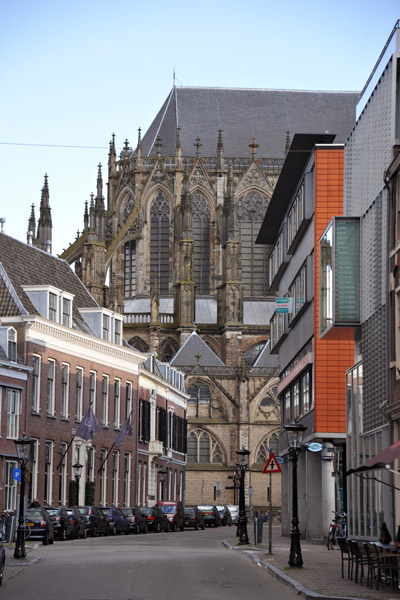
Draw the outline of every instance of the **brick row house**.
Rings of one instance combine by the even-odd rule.
[[[149,489],[151,500],[159,499],[158,471],[164,467],[167,458],[172,482],[180,482],[169,488],[171,495],[184,495],[186,399],[183,389],[183,375],[174,370],[174,377],[169,380],[163,375],[161,364],[156,368],[147,357],[124,342],[122,335],[123,318],[117,313],[99,306],[66,262],[28,244],[24,244],[1,233],[0,238],[0,361],[1,421],[0,454],[0,508],[15,510],[17,490],[12,470],[18,466],[14,440],[24,433],[35,440],[31,454],[28,499],[37,498],[41,504],[68,504],[70,497],[70,485],[74,479],[72,465],[77,462],[83,464],[79,489],[79,503],[90,501],[100,505],[120,505],[147,504]],[[154,433],[146,438],[137,434],[143,430],[143,407],[149,389],[159,410],[172,415],[170,422],[165,418],[165,428],[156,430],[150,412],[148,422]],[[100,430],[89,440],[74,435],[90,405],[97,419]],[[117,437],[130,414],[133,435],[124,435],[121,443],[116,445]],[[148,464],[151,477],[142,478],[140,465]],[[151,454],[151,446],[157,438],[159,452]]]

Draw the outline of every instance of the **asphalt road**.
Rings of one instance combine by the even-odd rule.
[[[6,580],[0,590],[0,596],[12,600],[30,599],[35,600],[248,600],[291,600],[299,596],[271,576],[263,569],[259,569],[243,552],[228,549],[221,544],[223,539],[234,539],[234,528],[221,527],[197,532],[189,530],[183,532],[121,536],[59,542],[46,547],[40,546],[34,551],[35,557],[42,559],[27,567],[15,577]]]

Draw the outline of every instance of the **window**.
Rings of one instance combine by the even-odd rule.
[[[306,302],[306,277],[307,275],[306,264],[304,264],[295,278],[289,290],[289,297],[292,298],[292,314],[288,314],[289,324],[293,318],[297,315]]]
[[[114,321],[114,340],[115,344],[121,345],[122,339],[121,333],[122,329],[122,324],[121,320],[115,318]]]
[[[275,347],[281,340],[285,334],[285,314],[281,313],[274,313],[274,314],[270,322],[270,331],[271,349],[275,348]]]
[[[8,400],[7,411],[7,437],[13,439],[17,439],[19,436],[19,427],[20,405],[20,391],[18,390],[8,388],[7,393]]]
[[[187,463],[198,464],[202,463],[211,464],[223,464],[223,457],[221,448],[217,441],[206,431],[199,429],[195,429],[189,434],[187,442]]]
[[[82,418],[83,396],[83,369],[78,367],[76,371],[76,392],[75,415],[75,419],[80,422]]]
[[[296,381],[293,386],[293,409],[292,413],[293,415],[293,419],[296,420],[299,418],[300,414],[300,382]]]
[[[59,469],[59,482],[58,497],[59,505],[65,505],[67,501],[67,454],[66,452],[68,444],[64,442],[60,442],[60,457],[63,457]]]
[[[40,381],[41,361],[41,357],[37,355],[33,355],[33,361],[32,384],[32,411],[36,412],[40,412]]]
[[[139,439],[144,442],[148,442],[150,439],[150,402],[144,400],[140,400],[139,405],[139,425],[138,423],[139,430]],[[166,441],[167,440],[161,440]]]
[[[17,334],[15,329],[13,328],[9,328],[8,331],[8,357],[10,361],[15,362],[17,361]]]
[[[150,213],[151,221],[150,258],[150,272],[152,283],[155,276],[160,294],[164,294],[169,293],[169,289],[170,257],[169,253],[170,219],[170,210],[167,198],[160,191],[152,202]]]
[[[121,403],[120,399],[121,381],[118,379],[116,379],[114,385],[114,427],[119,428],[121,423],[120,422],[120,405]]]
[[[45,458],[44,481],[44,499],[45,503],[50,505],[52,504],[53,484],[52,474],[53,468],[53,441],[46,441],[45,446]]]
[[[265,295],[267,288],[267,265],[266,246],[262,245],[256,245],[255,241],[264,218],[267,207],[267,198],[256,191],[250,191],[240,198],[238,202],[239,232],[242,248],[242,272],[243,292],[244,296],[250,296]]]
[[[312,407],[311,399],[310,380],[310,370],[303,375],[302,380],[302,392],[303,406],[303,410],[304,414],[308,412]]]
[[[103,315],[103,324],[102,335],[102,339],[108,341],[110,340],[110,317],[107,315]]]
[[[209,289],[210,277],[210,210],[204,197],[199,193],[195,193],[192,198],[192,207],[193,213],[192,228],[194,245],[193,250],[193,275],[196,286],[196,294],[201,295],[208,295],[210,291]]]
[[[274,432],[269,438],[262,441],[258,450],[256,458],[256,464],[261,464],[265,465],[271,453],[278,457],[279,451],[279,440],[278,436]]]
[[[107,375],[103,375],[102,382],[102,424],[106,426],[108,425],[108,408],[109,382],[109,378]]]
[[[201,382],[196,382],[188,387],[187,392],[190,396],[188,403],[196,405],[196,417],[200,417],[201,411],[201,405],[210,405],[210,391],[209,387]],[[209,412],[207,409],[207,413]]]
[[[124,506],[130,506],[130,496],[131,474],[131,452],[125,452],[124,457]]]
[[[70,299],[66,298],[62,298],[62,324],[66,326],[71,326],[71,310],[72,302]]]
[[[96,410],[96,372],[92,371],[90,371],[89,380],[89,402],[92,407],[93,412],[97,411]]]
[[[55,361],[49,358],[48,363],[47,388],[47,401],[46,410],[48,415],[55,415]]]
[[[288,231],[287,248],[289,249],[297,234],[304,220],[305,216],[305,194],[304,179],[299,189],[290,209],[289,210],[287,219],[288,227]]]
[[[132,383],[127,381],[126,386],[126,403],[125,418],[127,419],[130,414],[132,411]]]
[[[106,465],[107,449],[102,448],[100,452],[100,503],[102,506],[106,506],[106,496],[107,486],[106,469]]]
[[[118,494],[119,488],[118,490],[119,478],[119,451],[113,451],[112,474],[112,505],[117,507],[118,503]]]
[[[38,494],[38,452],[39,442],[36,438],[31,448],[31,459],[30,463],[31,475],[29,479],[29,489],[28,498],[37,498]]]
[[[88,447],[87,450],[87,459],[86,463],[87,469],[87,480],[90,481],[94,481],[95,472],[95,448],[93,447]]]
[[[17,497],[17,482],[14,478],[14,469],[18,467],[18,463],[15,461],[6,461],[5,486],[5,504],[4,508],[8,511],[15,511],[17,507],[16,505]]]
[[[264,348],[266,342],[264,341],[256,344],[255,344],[248,349],[245,354],[245,362],[246,366],[253,366],[256,362],[260,354]]]
[[[49,315],[48,315],[50,320],[57,322],[57,295],[51,292],[49,292]]]
[[[61,393],[61,416],[68,419],[69,403],[69,365],[64,363],[62,365],[62,370]]]
[[[311,410],[313,406],[311,384],[311,371],[309,368],[289,386],[285,391],[283,397],[283,412],[282,416],[284,425],[301,417]]]
[[[124,248],[124,298],[134,298],[136,292],[135,288],[136,270],[136,240],[131,240],[126,242]]]

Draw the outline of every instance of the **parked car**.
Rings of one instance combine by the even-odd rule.
[[[70,516],[65,508],[61,507],[46,506],[46,509],[50,517],[53,522],[55,536],[64,542],[67,538],[71,540],[74,536],[74,525],[72,520]]]
[[[148,529],[158,533],[161,531],[169,532],[169,521],[167,517],[158,505],[153,507],[145,507],[140,509],[140,510],[147,520]]]
[[[53,544],[55,536],[53,522],[46,509],[40,507],[32,509],[26,509],[26,525],[29,530],[29,539],[39,539],[43,540],[43,545]]]
[[[232,519],[231,514],[228,507],[227,506],[223,506],[217,505],[217,508],[221,518],[221,525],[224,526],[228,525],[231,526],[232,524]]]
[[[108,536],[110,533],[110,526],[108,522],[107,518],[100,508],[95,507],[91,506],[81,506],[77,507],[82,515],[86,521],[86,525],[87,533],[93,537],[97,535],[103,535]]]
[[[77,507],[74,507],[66,509],[73,523],[74,527],[74,537],[77,538],[85,539],[87,536],[86,520],[85,519]]]
[[[221,525],[221,520],[218,509],[215,505],[198,505],[198,509],[202,512],[206,526],[213,526],[217,527]]]
[[[128,520],[130,529],[133,533],[137,534],[141,532],[142,533],[147,533],[148,529],[147,518],[143,515],[138,507],[129,507],[127,508],[123,508],[122,511]]]
[[[105,515],[108,521],[110,528],[110,534],[113,535],[124,533],[127,535],[130,529],[129,525],[129,521],[120,508],[114,507],[102,507],[101,510]]]
[[[234,524],[236,524],[238,520],[239,514],[239,507],[236,505],[229,505],[227,506],[231,514],[232,522]]]
[[[3,580],[4,571],[5,565],[5,550],[3,544],[3,536],[1,532],[0,534],[0,585],[2,584]]]
[[[193,526],[196,531],[200,528],[203,530],[205,529],[205,524],[203,515],[200,510],[196,507],[185,507],[184,510],[184,519],[185,517],[184,526],[188,528]]]
[[[156,505],[157,507],[158,505],[167,517],[169,522],[170,530],[175,531],[179,528],[182,532],[184,529],[184,520],[185,522],[183,503],[180,501],[159,501]]]

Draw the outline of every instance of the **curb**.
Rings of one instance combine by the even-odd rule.
[[[256,563],[258,567],[262,567],[268,571],[271,575],[289,587],[308,600],[363,600],[362,598],[349,596],[333,596],[316,593],[311,590],[307,589],[295,580],[267,561],[260,560],[260,556],[259,553],[262,549],[252,548],[244,549],[243,546],[235,546],[231,544],[226,540],[222,540],[222,544],[229,549],[240,550]]]

